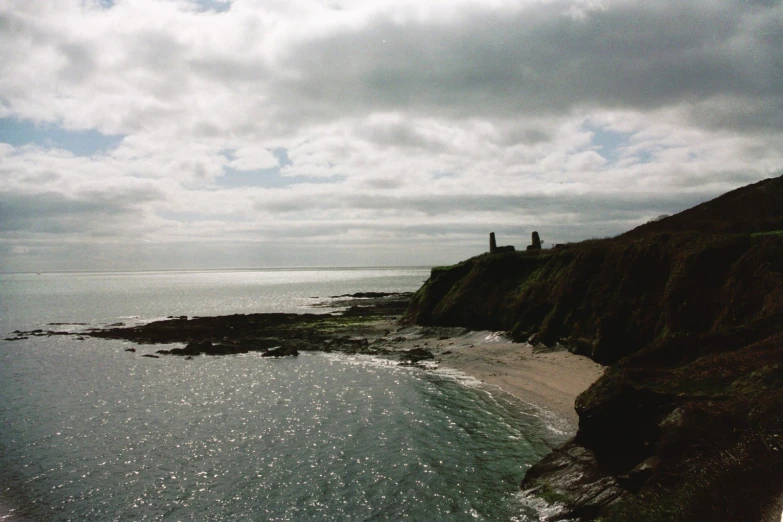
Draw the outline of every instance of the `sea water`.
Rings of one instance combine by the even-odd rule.
[[[381,358],[315,353],[273,360],[253,354],[212,357],[150,359],[139,356],[161,347],[139,347],[136,353],[124,351],[134,344],[122,341],[57,336],[0,342],[0,520],[291,520],[447,520],[536,521],[540,515],[517,490],[524,472],[564,435],[551,427],[544,412],[458,374],[401,367]],[[0,335],[7,337],[13,330],[86,328],[121,322],[131,325],[171,315],[208,315],[275,311],[302,312],[332,296],[361,291],[411,291],[419,287],[429,272],[420,268],[386,269],[256,270],[104,273],[0,274]]]

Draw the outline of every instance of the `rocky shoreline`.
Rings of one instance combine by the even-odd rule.
[[[128,341],[134,344],[124,349],[131,355],[152,360],[167,357],[221,356],[256,352],[265,357],[296,357],[301,352],[334,352],[352,355],[371,355],[396,361],[398,365],[431,370],[441,367],[452,368],[546,410],[548,419],[561,431],[573,434],[576,428],[574,399],[602,374],[603,368],[582,356],[514,342],[499,332],[477,331],[459,327],[420,326],[400,321],[409,309],[412,293],[363,293],[335,296],[315,305],[316,309],[343,310],[320,313],[267,313],[201,317],[179,316],[137,325],[115,323],[100,327],[91,327],[84,323],[53,323],[45,326],[58,328],[15,332],[6,340],[19,340],[44,336],[70,336],[80,341],[90,337]]]
[[[16,331],[5,340],[14,341],[39,336],[71,336],[81,340],[90,337],[130,341],[138,345],[185,344],[181,347],[159,349],[151,353],[139,353],[140,357],[156,358],[163,356],[195,357],[200,355],[217,356],[255,352],[267,357],[297,356],[300,352],[313,351],[382,356],[397,359],[402,365],[415,365],[435,359],[435,354],[417,345],[411,347],[404,343],[412,338],[396,334],[399,319],[407,309],[412,293],[393,293],[362,292],[354,294],[335,296],[313,306],[317,308],[343,309],[337,312],[317,313],[272,313],[242,314],[208,317],[173,317],[140,325],[111,324],[103,328],[90,328],[75,330],[36,329],[31,331]],[[87,326],[82,323],[60,323],[46,326]],[[126,348],[130,352],[136,352],[138,348]]]
[[[543,344],[581,354],[608,366],[604,375],[576,399],[579,428],[573,439],[529,470],[520,488],[562,508],[556,519],[616,521],[780,521],[783,500],[783,272],[783,176],[744,187],[682,213],[640,227],[618,237],[570,244],[554,249],[531,252],[486,253],[449,267],[436,267],[423,287],[414,296],[406,318],[410,323],[509,331],[515,340]]]
[[[122,340],[134,343],[124,350],[139,357],[154,359],[175,355],[188,359],[199,356],[219,356],[252,352],[267,357],[291,357],[303,352],[331,352],[387,358],[400,365],[432,370],[441,367],[456,370],[545,410],[563,432],[574,433],[577,420],[573,400],[603,374],[603,367],[586,358],[563,351],[516,343],[500,332],[480,331],[459,327],[420,326],[400,321],[410,306],[411,293],[360,292],[355,294],[334,296],[311,306],[330,311],[322,313],[276,313],[242,314],[208,317],[171,316],[166,319],[138,325],[110,324],[100,327],[91,327],[84,323],[51,323],[59,329],[38,329],[25,332],[17,331],[7,340],[20,340],[40,336],[70,336],[80,341],[90,337]],[[76,331],[67,327],[80,326]]]

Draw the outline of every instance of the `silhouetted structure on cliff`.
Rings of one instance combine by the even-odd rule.
[[[490,236],[490,253],[492,254],[496,253],[511,252],[515,252],[515,247],[510,245],[508,246],[502,246],[498,247],[496,242],[495,233],[491,231]]]

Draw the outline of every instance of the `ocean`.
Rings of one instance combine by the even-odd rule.
[[[0,343],[0,521],[106,521],[221,520],[306,521],[437,520],[540,521],[543,508],[520,493],[517,487],[525,471],[565,437],[545,412],[457,372],[402,367],[379,358],[306,352],[295,358],[270,359],[251,354],[211,357],[150,359],[139,356],[162,346],[140,348],[138,353],[126,352],[130,342],[54,335]],[[0,274],[0,336],[9,337],[14,330],[73,330],[117,323],[141,323],[170,316],[194,316],[262,312],[324,312],[312,306],[333,296],[364,291],[415,291],[428,276],[429,268],[162,271],[158,272]]]

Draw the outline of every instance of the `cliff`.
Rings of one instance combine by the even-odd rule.
[[[580,427],[575,438],[528,472],[522,486],[565,506],[564,517],[609,520],[757,520],[779,516],[783,503],[783,236],[776,229],[783,221],[783,184],[783,178],[775,178],[734,191],[690,210],[611,239],[589,241],[551,250],[481,255],[450,267],[438,267],[413,298],[406,318],[417,323],[510,331],[515,339],[561,345],[610,366],[604,377],[576,400]]]

